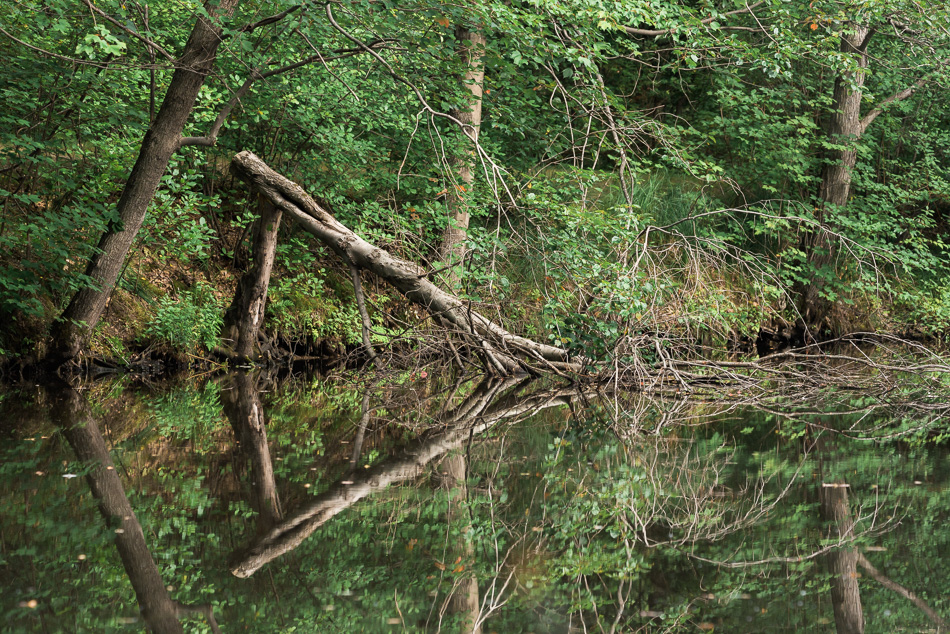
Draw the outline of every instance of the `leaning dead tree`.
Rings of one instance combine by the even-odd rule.
[[[476,311],[471,304],[437,286],[430,279],[436,271],[428,271],[364,240],[336,219],[297,184],[277,173],[251,152],[238,153],[232,161],[232,171],[342,258],[358,281],[360,271],[369,271],[402,293],[410,301],[425,309],[434,319],[456,333],[484,360],[486,369],[501,376],[548,373],[653,392],[672,391],[717,390],[726,385],[748,389],[762,389],[786,379],[800,385],[816,382],[821,386],[839,384],[854,387],[859,380],[863,387],[885,391],[901,383],[950,372],[946,359],[924,346],[882,333],[856,333],[833,340],[785,350],[751,360],[728,361],[703,358],[695,346],[668,346],[669,335],[647,330],[625,338],[622,346],[617,342],[613,363],[600,363],[572,354],[568,350],[520,337]],[[367,329],[365,310],[364,333]]]
[[[253,153],[244,150],[232,159],[232,171],[341,257],[347,266],[370,271],[400,291],[407,299],[428,311],[436,320],[458,332],[486,361],[486,365],[498,374],[507,375],[528,372],[548,371],[577,373],[582,371],[586,360],[571,356],[567,350],[537,342],[514,334],[474,310],[470,304],[436,286],[429,278],[431,274],[417,265],[397,257],[363,239],[341,223],[312,198],[302,187],[274,171]]]

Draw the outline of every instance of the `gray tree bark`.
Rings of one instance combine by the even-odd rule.
[[[843,35],[840,46],[841,52],[856,58],[858,68],[855,72],[837,77],[834,86],[832,111],[825,124],[825,132],[829,142],[841,147],[829,151],[822,169],[819,193],[820,206],[817,219],[823,226],[826,222],[826,212],[830,209],[845,209],[849,200],[853,169],[856,165],[857,151],[856,145],[864,131],[861,118],[861,107],[868,60],[866,49],[871,33],[866,26],[855,25],[852,33]],[[821,328],[827,328],[833,332],[840,330],[832,318],[834,303],[821,296],[826,282],[820,277],[816,277],[802,288],[801,313],[806,325]],[[836,257],[836,247],[826,234],[820,231],[809,237],[806,248],[808,260],[814,270],[819,271],[826,267],[833,267]]]
[[[136,162],[117,205],[118,221],[113,223],[100,238],[97,252],[88,262],[85,273],[93,281],[93,285],[79,289],[54,325],[47,360],[51,365],[59,365],[76,357],[88,341],[105,308],[127,255],[145,217],[149,205],[172,156],[180,146],[184,127],[190,115],[201,87],[214,65],[222,31],[214,18],[232,13],[241,0],[221,0],[205,5],[211,20],[199,16],[186,45],[154,123],[145,136]]]
[[[232,161],[232,170],[340,256],[346,264],[369,270],[397,289],[408,299],[424,308],[440,321],[452,327],[486,356],[490,369],[503,375],[521,372],[539,367],[548,370],[577,372],[582,369],[583,359],[572,359],[566,350],[537,342],[515,335],[471,309],[466,303],[432,283],[423,269],[367,242],[343,225],[324,209],[298,185],[274,171],[252,153],[245,151],[236,155]]]
[[[282,211],[274,206],[269,200],[262,198],[260,216],[253,239],[253,259],[251,268],[241,278],[230,306],[225,315],[223,332],[224,338],[233,341],[233,354],[238,359],[253,359],[256,355],[257,341],[260,328],[263,323],[270,278],[275,256]]]
[[[485,34],[460,26],[455,31],[459,56],[467,67],[463,82],[472,96],[467,108],[455,110],[451,113],[463,126],[463,133],[468,139],[464,153],[455,160],[457,181],[448,187],[446,202],[449,213],[449,222],[444,232],[441,251],[442,260],[456,265],[447,270],[445,278],[450,287],[459,281],[460,269],[465,257],[465,243],[470,220],[469,203],[474,183],[474,146],[478,141],[481,122],[484,70],[481,60],[486,42]]]

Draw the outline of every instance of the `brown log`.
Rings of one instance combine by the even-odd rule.
[[[413,263],[403,260],[364,240],[341,223],[313,199],[303,188],[271,169],[253,153],[244,150],[232,159],[232,171],[248,183],[341,257],[346,264],[370,271],[400,291],[406,298],[427,310],[439,321],[454,328],[485,354],[491,368],[501,374],[512,374],[542,368],[580,372],[585,359],[572,358],[565,349],[540,343],[515,335],[473,310],[468,304],[429,281],[427,272]]]

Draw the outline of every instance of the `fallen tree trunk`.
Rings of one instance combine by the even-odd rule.
[[[232,170],[236,174],[340,256],[346,264],[369,270],[397,289],[408,299],[424,308],[443,324],[453,327],[483,355],[492,370],[503,375],[542,369],[558,371],[580,372],[586,360],[572,357],[568,351],[515,335],[473,310],[470,305],[429,281],[427,272],[413,263],[403,260],[364,240],[337,220],[314,200],[303,188],[271,169],[253,153],[244,150],[232,159]]]

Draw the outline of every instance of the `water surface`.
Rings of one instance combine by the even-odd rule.
[[[280,381],[243,373],[156,386],[137,386],[120,379],[72,389],[40,388],[4,393],[0,406],[0,604],[5,632],[221,631],[282,632],[439,631],[447,632],[724,631],[731,632],[936,631],[950,611],[948,460],[941,441],[947,424],[943,406],[837,390],[753,397],[725,390],[687,398],[665,398],[471,377],[458,381],[433,368],[385,377],[298,377]]]

